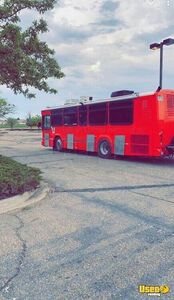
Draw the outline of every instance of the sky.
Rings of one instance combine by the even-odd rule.
[[[96,99],[107,99],[113,91],[125,89],[133,90],[136,92],[143,92],[154,91],[158,87],[159,75],[159,51],[153,51],[149,49],[149,45],[154,42],[159,42],[168,37],[174,37],[173,15],[174,9],[174,0],[72,0],[59,0],[53,10],[44,14],[44,18],[48,24],[49,32],[41,36],[42,40],[47,42],[50,48],[55,49],[55,57],[66,77],[60,79],[49,78],[49,84],[58,90],[58,95],[52,95],[42,92],[36,91],[36,99],[30,100],[21,95],[14,95],[12,91],[8,89],[4,86],[0,86],[0,90],[1,96],[9,102],[16,105],[16,110],[15,117],[24,118],[29,114],[34,115],[39,114],[44,108],[63,104],[69,98],[78,99],[82,96],[92,96]],[[164,53],[164,78],[163,87],[174,89],[174,45],[169,47],[165,46]],[[40,18],[40,15],[35,12],[26,10],[21,13],[21,20],[24,27],[29,26],[34,19]]]

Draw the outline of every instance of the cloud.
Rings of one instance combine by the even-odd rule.
[[[64,99],[68,98],[70,93],[76,98],[86,94],[103,98],[109,96],[112,91],[118,89],[133,89],[139,91],[146,91],[157,88],[158,83],[159,51],[153,52],[149,50],[149,44],[153,42],[158,42],[167,37],[174,35],[173,22],[173,14],[174,4],[173,0],[132,0],[128,1],[118,0],[60,0],[52,11],[46,13],[44,16],[48,22],[49,32],[41,36],[56,52],[55,56],[66,75],[66,77],[60,80],[56,80],[50,79],[50,83],[59,90],[59,96],[47,95],[38,92],[37,99],[43,99],[42,105],[40,100],[38,100],[38,109],[47,105],[51,106],[58,102],[62,103]],[[164,48],[165,58],[165,64],[164,69],[166,87],[172,85],[172,76],[174,67],[173,58],[173,54],[174,48],[171,47]],[[37,15],[31,11],[25,11],[21,16],[23,26],[28,26]],[[24,103],[21,111],[25,110]]]
[[[94,72],[100,72],[101,70],[101,62],[99,61],[98,60],[95,64],[91,65],[90,70]]]

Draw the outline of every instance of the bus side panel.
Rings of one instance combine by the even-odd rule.
[[[75,137],[75,144],[74,146],[75,150],[86,151],[87,151],[87,137],[88,131],[87,126],[77,126],[77,129]]]
[[[128,155],[143,156],[157,156],[161,155],[160,134],[160,129],[157,111],[157,100],[156,95],[144,96],[136,99],[134,103],[134,125],[131,132],[129,139],[129,144],[130,146]]]
[[[42,145],[53,147],[55,138],[59,136],[62,140],[64,149],[68,148],[74,150],[93,151],[97,152],[99,143],[103,139],[107,139],[111,145],[112,153],[130,156],[158,156],[162,155],[166,148],[171,142],[174,137],[174,92],[172,91],[162,90],[154,95],[142,96],[134,99],[133,123],[129,125],[104,125],[100,126],[92,125],[82,126],[76,125],[70,126],[66,125],[47,128],[42,128]],[[50,116],[51,111],[47,110],[42,112],[42,117]],[[117,151],[118,147],[121,147],[121,152]]]

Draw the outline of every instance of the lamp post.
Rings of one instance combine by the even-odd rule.
[[[162,89],[163,72],[163,47],[164,45],[169,46],[173,44],[174,44],[174,39],[170,38],[169,38],[167,39],[166,39],[159,43],[154,43],[150,45],[150,49],[153,50],[161,49],[160,50],[160,67],[159,82],[159,86],[158,88],[159,90]]]

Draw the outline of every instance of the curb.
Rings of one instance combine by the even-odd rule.
[[[30,205],[38,202],[45,198],[50,190],[50,188],[46,183],[42,183],[40,187],[32,192],[25,192],[25,193],[21,195],[17,195],[13,197],[8,198],[1,200],[0,201],[0,215],[8,212],[14,210],[23,208]]]

